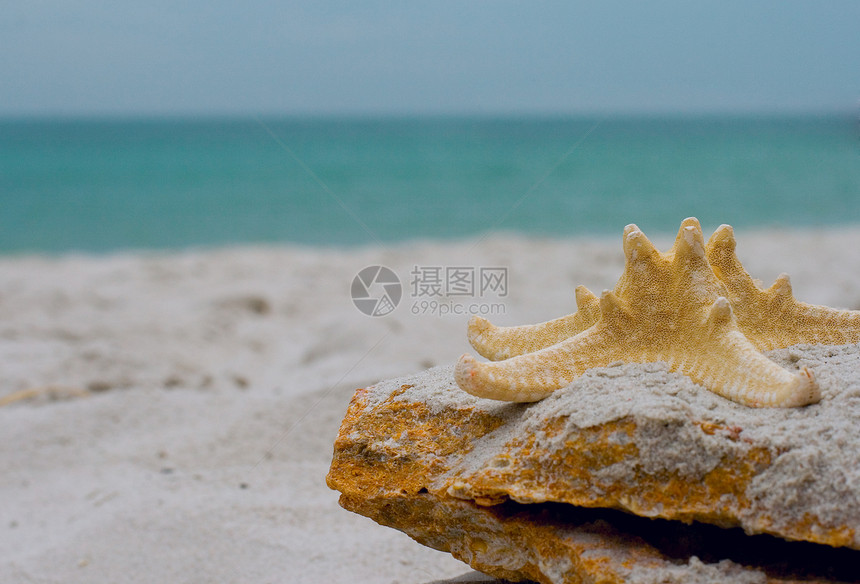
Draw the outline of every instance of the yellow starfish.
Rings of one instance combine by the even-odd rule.
[[[860,342],[860,311],[843,310],[800,302],[793,298],[789,276],[783,272],[769,289],[761,289],[743,267],[735,254],[736,244],[731,225],[720,225],[706,244],[706,256],[715,274],[725,287],[741,330],[758,350],[764,351],[787,347],[798,344],[827,344],[836,345]],[[577,312],[547,322],[531,325],[499,327],[480,317],[473,317],[468,324],[468,340],[479,354],[495,362],[548,347],[585,330],[598,321],[599,313],[597,297],[582,285],[576,288]],[[627,280],[621,279],[614,291],[622,295]]]
[[[793,374],[763,356],[740,329],[729,300],[730,292],[717,278],[708,261],[700,227],[696,219],[688,218],[682,224],[674,245],[668,253],[662,255],[635,225],[628,225],[624,231],[625,270],[613,291],[604,291],[597,303],[598,318],[588,327],[593,301],[587,291],[579,290],[577,294],[581,309],[577,314],[530,328],[538,339],[510,347],[509,353],[524,352],[494,363],[480,363],[468,354],[462,356],[455,369],[455,378],[461,388],[476,396],[508,401],[525,402],[540,400],[569,383],[588,369],[618,362],[667,362],[673,371],[680,371],[715,393],[749,406],[800,406],[820,400],[819,389],[808,368]],[[483,340],[479,326],[473,338]],[[584,331],[576,332],[578,326],[587,326]]]

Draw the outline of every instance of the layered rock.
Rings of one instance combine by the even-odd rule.
[[[547,583],[590,581],[670,581],[677,576],[687,583],[697,573],[702,581],[772,581],[848,579],[838,566],[860,564],[860,501],[860,350],[855,345],[838,347],[798,347],[769,354],[787,369],[811,368],[822,385],[821,403],[793,410],[749,409],[716,396],[659,363],[593,369],[564,389],[535,404],[502,403],[469,396],[455,387],[452,368],[439,368],[356,391],[337,439],[328,484],[341,492],[342,506],[401,530],[423,544],[449,552],[479,570],[505,579],[531,579]],[[772,561],[753,552],[760,547],[777,548]],[[737,544],[717,554],[711,553],[727,539]],[[817,544],[849,548],[834,551]],[[778,537],[743,535],[765,533]]]

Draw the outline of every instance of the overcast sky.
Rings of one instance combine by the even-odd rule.
[[[649,0],[645,1],[409,1],[153,0],[132,3],[103,0],[32,0],[4,2],[0,15],[0,115],[438,114],[710,112],[719,111],[853,111],[860,100],[860,1]]]

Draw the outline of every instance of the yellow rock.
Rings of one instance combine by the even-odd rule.
[[[401,530],[423,545],[448,553],[486,574],[508,581],[528,580],[548,584],[612,583],[617,584],[819,584],[856,581],[856,552],[829,548],[817,549],[761,536],[762,541],[752,541],[742,531],[695,527],[634,517],[618,512],[547,505],[533,507],[508,503],[494,508],[424,493],[373,499],[343,495],[341,502],[345,508],[374,519],[381,524]],[[737,560],[719,559],[721,554],[734,556]]]
[[[533,579],[542,582],[697,581],[681,577],[659,580],[654,574],[671,574],[680,564],[705,571],[742,569],[759,579],[707,581],[789,582],[769,567],[749,558],[749,552],[694,547],[689,556],[678,557],[648,539],[650,520],[627,525],[627,513],[590,510],[583,507],[621,510],[682,528],[693,521],[740,529],[752,533],[860,549],[860,384],[846,382],[860,367],[858,346],[800,348],[770,354],[785,365],[801,363],[822,374],[824,400],[808,409],[753,410],[702,391],[686,377],[669,371],[663,363],[594,368],[547,399],[530,405],[479,399],[458,390],[450,366],[356,390],[336,441],[328,483],[342,493],[341,504],[378,522],[406,532],[420,543],[448,551],[477,569],[505,579]],[[738,550],[776,545],[790,569],[808,581],[830,581],[800,557],[822,553],[823,546],[781,542],[768,536],[750,537],[748,545],[739,529],[727,533],[739,539]],[[844,549],[839,557],[857,566],[858,552]],[[692,542],[700,531],[684,532]]]

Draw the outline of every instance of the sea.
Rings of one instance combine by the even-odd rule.
[[[244,244],[294,244],[340,247],[394,243],[407,240],[468,238],[495,232],[513,232],[541,238],[614,234],[633,221],[646,232],[672,233],[684,217],[697,216],[704,226],[791,228],[860,224],[860,129],[854,116],[709,116],[337,118],[153,119],[0,119],[0,254],[89,252],[99,253],[139,249],[170,250]]]

